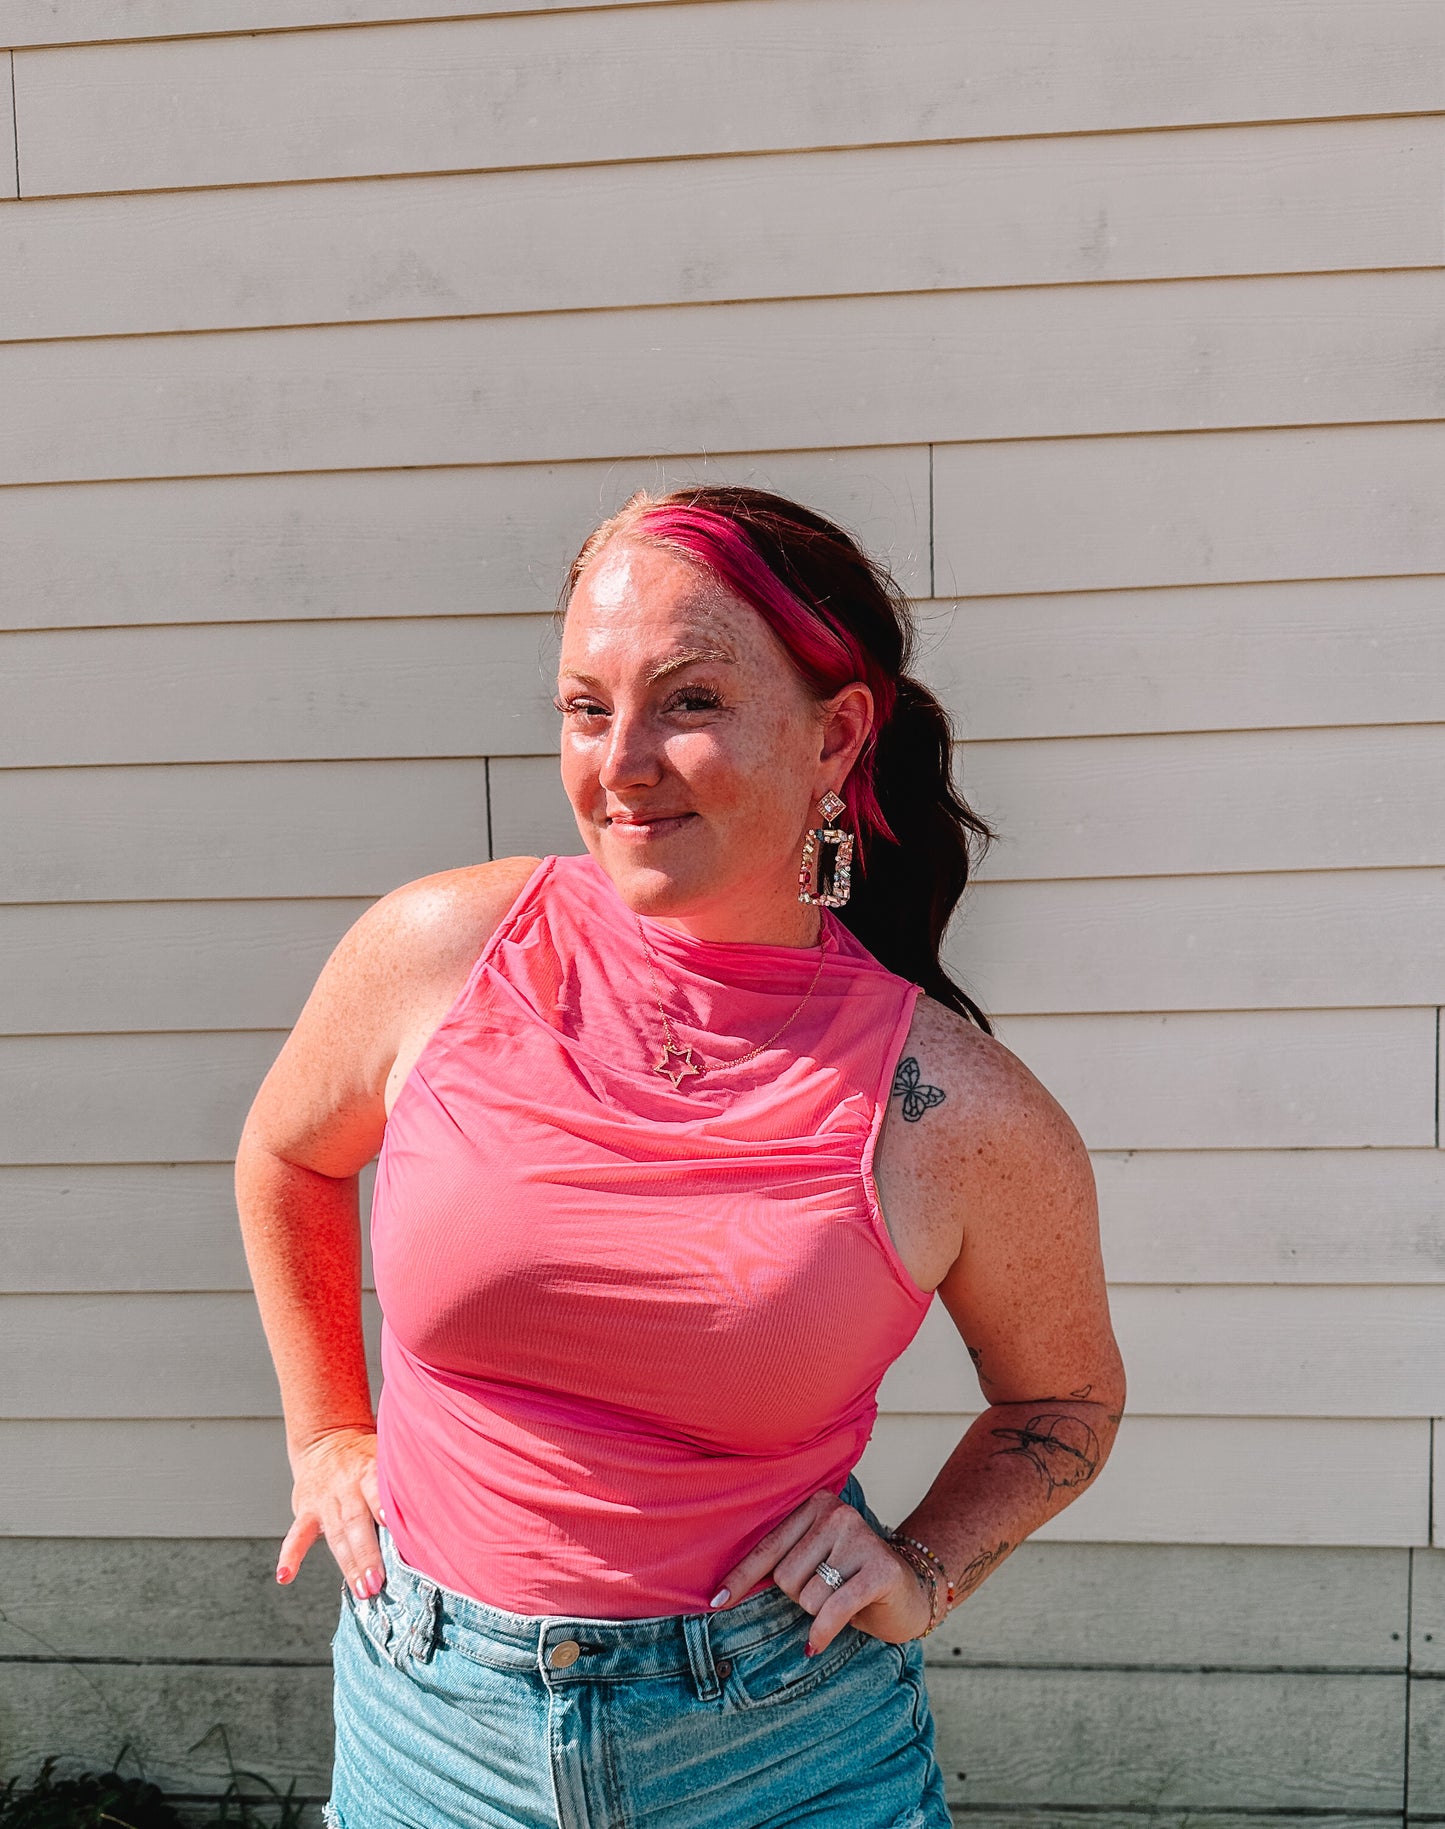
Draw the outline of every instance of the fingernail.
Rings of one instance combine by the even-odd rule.
[[[276,1571],[276,1580],[280,1583],[285,1583],[291,1579],[292,1572],[289,1567],[283,1565],[279,1565]]]
[[[711,1608],[716,1608],[724,1604],[730,1597],[730,1590],[726,1587],[722,1587],[712,1598],[709,1604]]]
[[[811,1657],[817,1655],[817,1648],[810,1642],[805,1645],[805,1657]]]
[[[368,1584],[366,1576],[360,1576],[355,1579],[353,1586],[358,1597],[364,1599],[369,1597]]]

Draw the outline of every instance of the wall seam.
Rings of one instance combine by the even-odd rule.
[[[484,779],[484,805],[486,825],[486,856],[489,861],[494,859],[494,845],[492,803],[490,769],[490,757],[483,757]]]
[[[928,589],[930,601],[936,597],[935,516],[935,446],[931,441],[928,446]]]
[[[1413,1687],[1413,1582],[1415,1549],[1413,1545],[1407,1555],[1407,1568],[1403,1750],[1402,1829],[1408,1829],[1410,1817],[1410,1765],[1412,1724],[1411,1719]]]
[[[8,52],[12,111],[13,153],[17,201],[22,196],[18,136],[18,107],[15,69],[16,55],[13,49]]]

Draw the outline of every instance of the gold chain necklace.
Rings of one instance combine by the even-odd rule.
[[[779,1028],[761,1043],[746,1053],[733,1059],[709,1064],[696,1061],[692,1045],[679,1046],[662,999],[652,950],[647,941],[640,917],[634,915],[652,983],[654,995],[664,1034],[664,1045],[661,1057],[653,1064],[653,1071],[667,1077],[676,1089],[683,1078],[739,1066],[755,1058],[776,1042],[798,1017],[813,993],[825,962],[828,942],[826,925],[820,924],[818,962],[804,996]]]

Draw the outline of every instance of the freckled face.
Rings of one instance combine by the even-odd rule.
[[[584,841],[630,907],[654,917],[675,919],[702,937],[798,940],[816,930],[814,912],[796,902],[800,842],[817,798],[846,775],[848,761],[825,756],[828,716],[806,689],[779,640],[756,611],[700,570],[671,554],[618,539],[607,545],[579,579],[567,612],[559,672],[562,777]]]

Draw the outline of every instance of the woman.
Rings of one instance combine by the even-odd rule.
[[[563,778],[588,854],[504,860],[425,877],[382,898],[339,943],[251,1109],[236,1170],[245,1243],[284,1401],[296,1512],[276,1573],[286,1583],[322,1533],[347,1582],[336,1638],[334,1829],[494,1825],[918,1828],[948,1824],[919,1639],[1098,1472],[1119,1422],[1125,1383],[1107,1312],[1089,1163],[1070,1121],[939,966],[938,944],[985,829],[952,790],[947,717],[908,673],[907,606],[841,530],[792,502],[749,489],[703,488],[633,501],[589,538],[568,577],[559,681]],[[896,1532],[874,1516],[852,1471],[874,1423],[876,1387],[937,1294],[968,1344],[988,1406]],[[371,1232],[383,1327],[384,1391],[374,1424],[359,1322],[357,1172],[380,1150]]]

